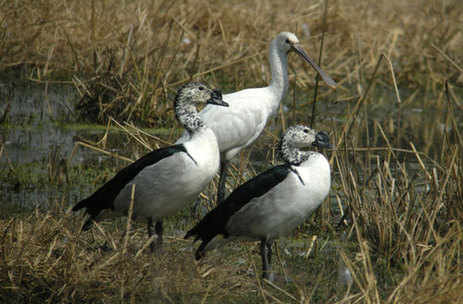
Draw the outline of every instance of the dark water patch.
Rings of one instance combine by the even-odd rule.
[[[14,204],[20,208],[28,208],[38,206],[46,207],[49,202],[65,200],[74,201],[73,197],[80,198],[80,193],[89,191],[91,174],[85,174],[88,170],[87,166],[93,166],[104,163],[109,157],[93,150],[81,148],[75,149],[75,142],[86,138],[97,140],[103,136],[105,131],[104,127],[84,126],[76,123],[74,105],[77,95],[73,87],[68,85],[38,85],[30,83],[20,83],[11,82],[0,84],[0,116],[4,117],[0,127],[0,189],[2,205]],[[116,133],[111,140],[118,137]]]
[[[40,160],[47,156],[49,150],[54,146],[62,147],[67,152],[71,150],[73,145],[72,140],[75,135],[75,131],[64,128],[64,124],[74,122],[73,102],[77,97],[76,93],[70,85],[47,86],[24,83],[20,84],[14,83],[0,84],[0,98],[4,101],[0,108],[0,113],[4,113],[8,107],[8,115],[0,127],[0,142],[3,146],[4,152],[0,159],[0,163],[8,162],[22,163]]]
[[[136,142],[126,133],[112,126],[106,137],[107,126],[80,123],[74,110],[74,106],[78,96],[72,85],[39,85],[31,83],[11,83],[0,83],[0,117],[6,116],[0,124],[0,202],[3,206],[11,205],[21,208],[46,207],[51,203],[64,201],[70,205],[82,199],[110,178],[121,168],[126,166],[128,162],[78,144],[79,142],[94,143],[100,142],[104,138],[103,150],[133,159],[137,158],[147,152],[146,148]],[[165,129],[144,131],[160,134],[164,137],[171,131]]]
[[[70,122],[75,121],[73,105],[77,97],[77,93],[72,85],[39,85],[28,82],[20,83],[10,82],[8,83],[0,83],[0,97],[3,102],[0,111],[2,111],[9,103],[11,107],[10,112],[12,123],[17,124],[27,123],[31,125],[46,124],[57,121],[66,122]]]

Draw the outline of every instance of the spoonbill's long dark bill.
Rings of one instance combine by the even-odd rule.
[[[135,185],[133,216],[147,219],[149,237],[153,235],[152,223],[156,221],[155,230],[158,237],[158,248],[162,243],[162,218],[177,212],[189,202],[193,201],[209,183],[218,171],[220,163],[219,147],[214,132],[204,124],[196,109],[197,104],[204,103],[225,106],[229,106],[222,99],[222,94],[218,91],[209,89],[201,83],[193,82],[186,85],[179,89],[175,101],[175,109],[176,117],[185,128],[189,136],[189,140],[179,144],[152,151],[120,171],[110,180],[89,197],[81,201],[73,207],[73,211],[85,208],[90,217],[83,226],[83,230],[89,229],[94,220],[103,209],[110,209],[124,213],[128,211],[131,201],[132,185]],[[154,251],[154,242],[150,248]]]
[[[277,112],[280,102],[288,90],[288,80],[287,61],[288,53],[295,52],[313,67],[321,76],[327,85],[334,88],[336,84],[309,56],[301,46],[295,34],[287,32],[282,32],[275,37],[270,44],[269,53],[269,59],[272,77],[270,84],[266,87],[245,89],[240,91],[223,95],[223,99],[229,104],[229,108],[207,106],[200,112],[201,118],[216,134],[221,154],[221,165],[218,192],[218,204],[223,200],[225,193],[225,171],[228,163],[240,150],[249,145],[261,134],[269,119]],[[183,142],[188,139],[188,134],[184,133],[177,143]]]

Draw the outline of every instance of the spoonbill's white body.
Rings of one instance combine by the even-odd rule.
[[[277,112],[280,102],[288,91],[288,84],[287,58],[289,52],[294,51],[310,64],[322,77],[329,86],[333,87],[337,84],[309,57],[299,44],[298,38],[292,33],[282,32],[275,37],[270,44],[269,53],[269,59],[272,77],[270,84],[266,87],[246,89],[232,93],[223,95],[223,100],[229,104],[228,108],[207,106],[199,114],[207,126],[211,128],[216,135],[221,155],[221,167],[218,194],[218,203],[223,201],[225,188],[225,170],[229,160],[239,153],[241,149],[249,145],[261,134],[269,119]],[[177,142],[182,142],[188,139],[188,134],[184,133]]]

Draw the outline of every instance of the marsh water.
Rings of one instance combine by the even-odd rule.
[[[81,180],[69,180],[68,168],[90,163],[100,163],[109,157],[90,149],[76,148],[76,142],[85,139],[96,139],[104,134],[104,128],[83,124],[77,121],[74,105],[78,97],[73,85],[39,85],[32,83],[10,83],[0,84],[0,118],[2,122],[0,126],[0,200],[3,205],[17,206],[23,208],[45,205],[51,201],[74,197],[78,198],[86,186]]]
[[[4,205],[26,208],[45,205],[56,200],[78,201],[95,189],[101,181],[95,180],[108,166],[121,167],[123,162],[91,149],[75,145],[80,141],[99,141],[105,133],[105,127],[83,123],[77,119],[78,115],[74,110],[74,106],[79,97],[72,85],[51,85],[9,82],[0,84],[0,203]],[[434,124],[437,131],[444,114],[432,107],[426,109],[421,106],[412,105],[401,110],[402,119],[409,121],[404,132],[414,132],[413,127],[419,125]],[[318,111],[326,125],[330,125],[334,128],[342,124],[351,106],[347,101],[320,103]],[[399,114],[386,102],[371,105],[369,109],[369,121],[395,119]],[[109,138],[111,151],[123,155],[133,155],[133,145],[127,145],[127,135],[114,130]],[[255,162],[257,167],[266,158],[265,149],[252,148],[251,161]],[[284,109],[288,111],[288,124],[304,120],[304,113],[293,115],[291,111],[291,102],[286,102]],[[423,148],[427,143],[415,136],[417,149]],[[409,160],[410,170],[418,166],[414,160]],[[272,122],[269,128],[275,128],[276,122]],[[369,144],[379,145],[379,142]],[[112,170],[107,175],[113,174]]]

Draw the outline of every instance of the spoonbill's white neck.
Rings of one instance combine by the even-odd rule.
[[[288,81],[287,58],[287,53],[282,50],[278,46],[278,42],[275,38],[271,43],[269,53],[269,61],[271,70],[272,78],[269,87],[275,95],[274,103],[278,106],[280,101],[285,96],[288,89]]]

